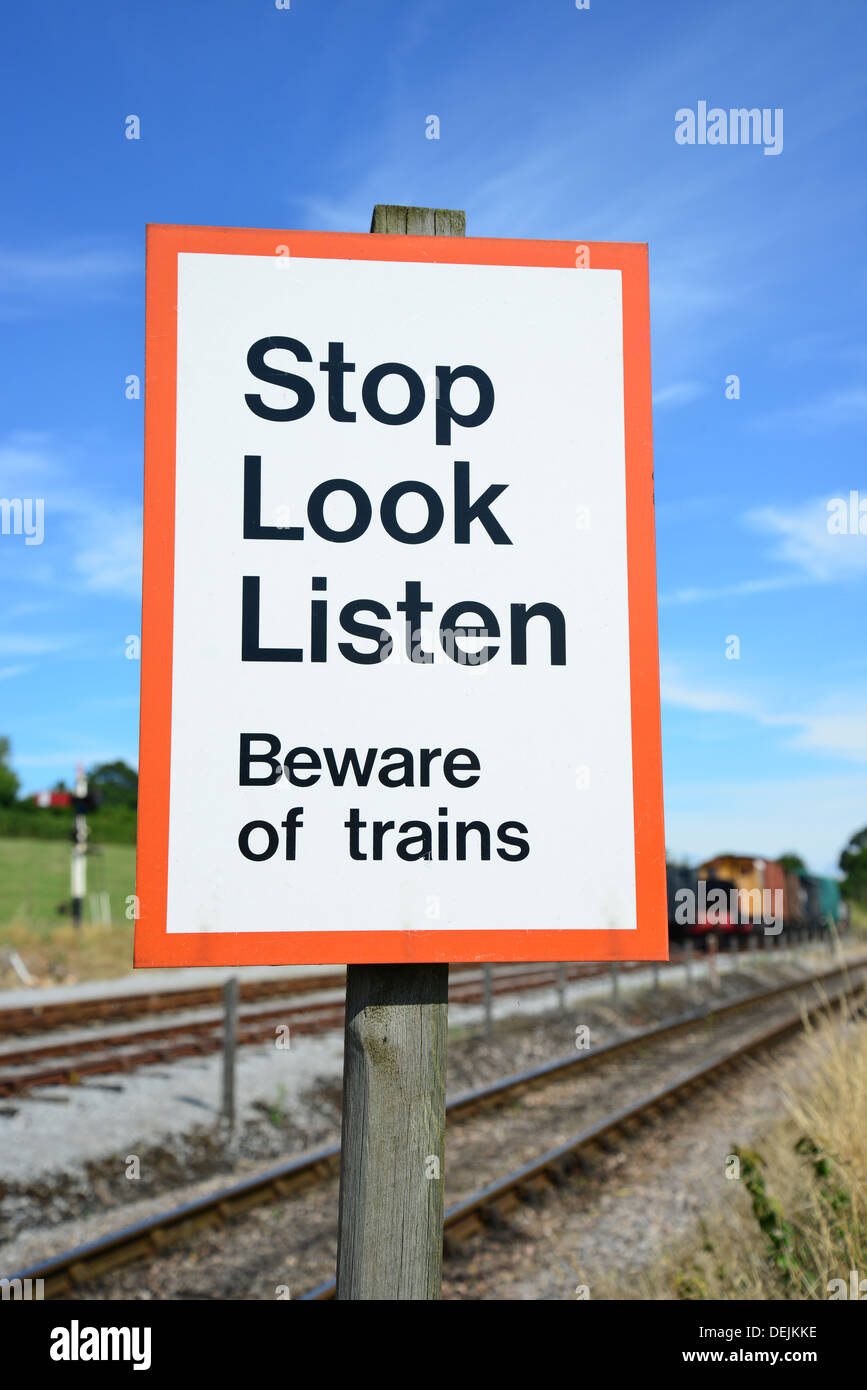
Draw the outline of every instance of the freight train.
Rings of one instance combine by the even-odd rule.
[[[846,905],[841,899],[839,882],[831,878],[787,869],[782,863],[760,857],[727,853],[709,860],[694,869],[666,865],[669,929],[671,939],[704,938],[711,932],[719,936],[747,936],[758,933],[774,936],[789,928],[813,933],[844,929],[847,919]]]

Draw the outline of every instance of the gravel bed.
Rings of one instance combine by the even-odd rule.
[[[605,1155],[586,1178],[571,1181],[541,1205],[538,1212],[519,1208],[504,1230],[473,1242],[447,1266],[447,1297],[570,1297],[575,1284],[611,1274],[611,1259],[629,1258],[623,1269],[639,1268],[659,1242],[688,1227],[707,1203],[709,1180],[720,1189],[723,1161],[734,1138],[744,1140],[743,1125],[733,1133],[731,1122],[747,1113],[759,1124],[781,1105],[778,1082],[768,1080],[767,1068],[752,1067],[667,1114],[664,1123]],[[740,1039],[749,1037],[791,1012],[791,1000],[723,1020],[593,1066],[587,1072],[530,1093],[510,1105],[449,1126],[446,1161],[447,1204],[574,1133],[602,1115]],[[298,1198],[255,1209],[226,1227],[202,1233],[154,1262],[131,1266],[79,1292],[86,1298],[274,1298],[278,1288],[288,1285],[293,1296],[333,1275],[336,1252],[337,1188],[331,1181]],[[455,1050],[458,1071],[472,1065],[474,1085],[563,1052],[563,1030],[573,1019],[538,1020],[525,1036],[510,1028],[488,1044],[474,1043],[475,1063],[459,1043]],[[555,1257],[545,1253],[542,1272],[532,1262],[538,1247],[538,1217],[556,1229],[574,1214],[578,1224]],[[641,1186],[617,1171],[653,1143],[658,1147]],[[647,1024],[648,997],[638,1018],[638,999],[628,1004],[631,1025]],[[799,1056],[801,1041],[780,1044],[774,1057]],[[93,1222],[87,1222],[87,1233],[51,1246],[58,1250],[94,1235]],[[593,1181],[598,1184],[592,1217],[587,1195]],[[35,1249],[32,1236],[15,1243],[20,1251]],[[194,1192],[175,1193],[177,1201],[190,1199]],[[580,1250],[581,1262],[575,1274],[575,1250]],[[600,1015],[611,1013],[610,1006],[598,1005]]]
[[[339,1033],[296,1037],[285,1052],[266,1044],[241,1048],[238,1061],[239,1131],[234,1145],[227,1147],[219,1122],[220,1065],[219,1058],[183,1059],[122,1076],[84,1079],[80,1087],[42,1088],[8,1107],[15,1114],[0,1118],[0,1237],[6,1246],[3,1263],[19,1265],[93,1238],[154,1210],[152,1199],[170,1191],[175,1202],[193,1199],[200,1183],[240,1176],[306,1150],[337,1141],[340,1121],[342,1038]],[[489,1041],[478,1032],[478,1010],[453,1006],[447,1090],[453,1095],[570,1052],[578,1023],[588,1026],[594,1045],[715,999],[740,998],[777,980],[800,977],[806,965],[776,960],[760,971],[723,974],[721,995],[710,995],[707,980],[696,980],[690,989],[669,979],[660,990],[622,989],[616,1005],[595,984],[596,998],[580,993],[561,1014],[555,992],[542,991],[497,999],[497,1024]],[[139,1158],[139,1179],[127,1178],[133,1154]]]
[[[517,1206],[499,1226],[464,1244],[444,1265],[443,1298],[453,1300],[569,1300],[588,1297],[627,1299],[645,1297],[641,1275],[680,1240],[700,1233],[703,1221],[733,1196],[736,1185],[725,1178],[725,1165],[734,1145],[755,1145],[775,1118],[785,1114],[784,1086],[797,1086],[811,1057],[803,1036],[775,1045],[772,1058],[747,1062],[738,1074],[702,1091],[626,1141],[615,1139],[607,1152],[587,1162],[563,1184],[531,1204]]]

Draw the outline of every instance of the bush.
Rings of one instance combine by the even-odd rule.
[[[19,802],[9,806],[0,806],[0,836],[73,840],[74,814],[70,809],[51,807],[40,808],[33,803]],[[134,844],[136,837],[136,811],[126,806],[105,806],[88,818],[90,833],[89,840],[96,844]]]

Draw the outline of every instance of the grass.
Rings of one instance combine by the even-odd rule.
[[[645,1277],[641,1298],[695,1300],[804,1300],[846,1296],[852,1270],[867,1279],[867,1026],[861,1021],[845,1024],[830,1016],[808,1030],[809,1059],[795,1089],[784,1089],[788,1115],[769,1129],[753,1149],[732,1143],[729,1161],[734,1178],[726,1183],[719,1210],[704,1220],[694,1238],[669,1251]]]
[[[135,848],[123,845],[98,846],[87,858],[87,894],[84,905],[84,925],[80,931],[73,928],[68,911],[70,892],[70,842],[42,839],[0,838],[0,988],[10,988],[22,983],[8,962],[8,949],[16,950],[38,983],[100,978],[126,973],[131,968],[133,923],[125,918],[127,897],[135,892]],[[100,923],[100,906],[90,896],[107,894],[112,926]],[[57,910],[62,903],[68,907],[64,914]]]

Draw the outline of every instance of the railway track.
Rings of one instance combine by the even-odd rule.
[[[338,1173],[340,1146],[335,1144],[295,1158],[236,1184],[154,1216],[98,1240],[46,1260],[10,1277],[44,1279],[45,1297],[60,1297],[132,1261],[152,1258],[199,1231],[221,1224],[257,1206],[294,1196]],[[578,1158],[616,1131],[629,1128],[693,1092],[697,1087],[802,1027],[802,1013],[798,1012],[729,1050],[581,1131],[578,1135],[451,1207],[445,1217],[444,1238],[447,1251],[482,1226],[492,1213],[502,1213],[526,1195],[559,1180]],[[590,1051],[567,1056],[454,1097],[446,1108],[451,1123],[488,1107],[510,1103],[528,1089],[544,1085],[632,1048],[641,1047],[683,1029],[779,998],[839,981],[840,988],[805,1011],[811,1016],[845,997],[860,996],[867,987],[867,956],[815,976],[783,985],[716,1008],[695,1010]],[[334,1297],[334,1282],[328,1281],[303,1296],[307,1301]]]
[[[447,1208],[443,1221],[444,1256],[448,1257],[467,1239],[483,1231],[492,1220],[501,1221],[523,1201],[537,1199],[545,1191],[562,1184],[577,1165],[618,1135],[627,1136],[654,1122],[662,1113],[693,1095],[699,1089],[800,1030],[804,1022],[799,1015],[773,1027],[689,1070],[672,1082],[649,1091],[637,1101],[612,1112],[567,1140]],[[326,1301],[336,1299],[336,1280],[331,1279],[300,1295],[296,1301]],[[854,991],[844,990],[827,1002],[836,1003],[842,994],[863,993],[864,983]],[[806,1011],[811,1018],[826,1008],[825,1001]],[[867,1002],[857,1006],[862,1018],[867,1012]]]
[[[177,1013],[199,1008],[220,1007],[222,1000],[222,986],[207,986],[191,989],[173,989],[0,1008],[0,1037],[42,1033],[63,1028],[118,1020],[127,1021],[156,1014]],[[240,982],[239,997],[241,1005],[345,988],[345,974],[331,974]],[[546,985],[556,983],[555,967],[545,963],[531,964],[509,975],[494,976],[495,993],[504,979],[526,980],[529,989],[537,977],[544,976]],[[451,987],[469,986],[481,969],[477,964],[452,966]],[[603,973],[606,967],[598,964],[575,964],[567,966],[570,979],[585,978]],[[682,953],[672,952],[671,964],[682,959]],[[629,968],[639,968],[640,963],[630,964]]]
[[[192,988],[156,990],[0,1008],[0,1037],[25,1035],[81,1025],[131,1020],[156,1014],[179,1013],[187,1010],[221,1006],[222,986],[213,985]],[[300,977],[240,981],[239,1003],[249,1004],[345,988],[345,976],[342,972]],[[605,964],[576,963],[568,966],[571,979],[593,977],[608,970]],[[514,974],[516,978],[544,972],[549,978],[547,983],[556,983],[554,967],[545,963],[530,964]],[[470,963],[452,966],[452,984],[461,984],[462,977],[478,975],[480,966]],[[683,949],[676,947],[671,951],[670,964],[682,963],[684,957]],[[640,968],[643,963],[625,963],[620,967],[625,970]],[[745,950],[745,941],[737,940],[738,950]],[[495,976],[495,992],[500,977]]]
[[[8,1098],[38,1087],[77,1084],[84,1077],[130,1072],[144,1066],[219,1051],[222,1046],[223,1014],[217,1010],[207,1017],[123,1030],[95,1031],[91,1036],[62,1037],[0,1052],[0,1098]],[[276,1026],[287,1027],[296,1035],[318,1033],[342,1027],[344,1019],[343,1002],[331,999],[307,1003],[290,1002],[300,991],[294,988],[288,1002],[274,1009],[250,1009],[239,1014],[237,1040],[240,1045],[273,1041]],[[526,971],[494,976],[491,988],[494,995],[510,994],[555,987],[559,982],[555,968],[542,966]],[[481,978],[457,976],[449,986],[449,1003],[478,1004],[485,996]],[[565,982],[597,976],[604,968],[577,964],[565,967]],[[306,987],[312,992],[327,988],[319,982],[333,977],[307,977],[318,983]],[[183,996],[201,996],[205,991],[183,991]],[[0,1037],[5,1016],[0,1013]],[[336,976],[341,989],[345,979]],[[637,962],[627,968],[641,968]]]

